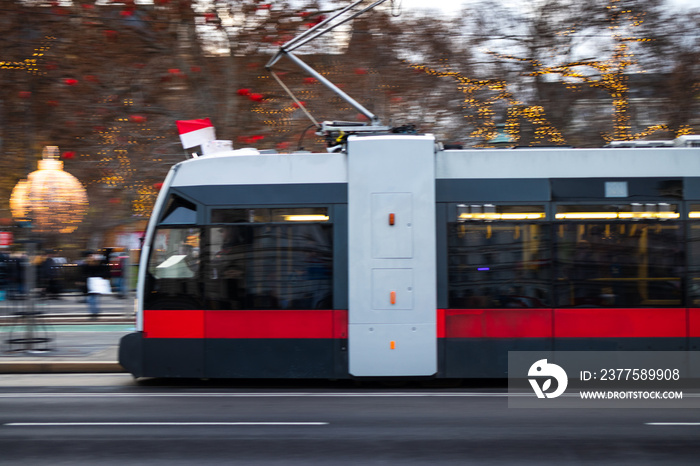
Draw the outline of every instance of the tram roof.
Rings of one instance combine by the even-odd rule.
[[[530,148],[513,150],[505,149],[476,149],[442,150],[436,145],[435,158],[437,179],[531,179],[554,178],[624,178],[647,177],[700,177],[700,148],[663,147],[659,148]],[[347,183],[347,153],[312,153],[270,154],[264,153],[227,151],[214,155],[187,160],[177,165],[172,186],[274,184]],[[391,136],[395,138],[408,138],[416,136]]]

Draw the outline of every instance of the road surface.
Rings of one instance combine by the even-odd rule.
[[[449,389],[414,387],[390,388],[374,385],[356,386],[350,383],[301,383],[174,381],[146,380],[139,384],[124,374],[55,374],[51,375],[0,375],[0,463],[30,465],[48,464],[155,465],[243,464],[288,465],[364,465],[507,464],[530,465],[555,464],[699,464],[700,448],[700,411],[675,409],[510,409],[505,388],[472,387]]]

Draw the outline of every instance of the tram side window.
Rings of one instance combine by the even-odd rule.
[[[688,289],[689,305],[695,307],[700,307],[700,204],[692,204],[689,213],[690,220],[689,224],[688,261]]]
[[[674,206],[664,205],[663,209],[647,206],[635,210],[635,206],[576,206],[570,209],[563,205],[556,218],[567,221],[555,225],[556,247],[556,267],[555,292],[557,307],[630,307],[651,306],[658,307],[682,305],[682,276],[684,264],[684,250],[683,231],[680,223],[673,220],[679,217]]]
[[[328,218],[325,208],[321,210],[297,209],[229,209],[222,213],[212,212],[212,220],[235,222],[231,225],[211,225],[207,230],[208,253],[205,293],[210,308],[218,309],[332,309],[332,225],[326,222]]]
[[[147,271],[147,278],[145,284],[144,309],[200,309],[199,293],[197,283],[200,267],[200,232],[199,228],[160,226],[156,232],[152,242]]]
[[[448,225],[448,296],[450,308],[529,308],[550,306],[551,263],[549,229],[546,223],[537,221],[545,219],[544,206],[494,206],[488,205],[457,206],[457,221]]]
[[[159,228],[155,235],[149,260],[148,273],[156,279],[176,279],[193,278],[197,275],[199,267],[200,233],[198,228]]]

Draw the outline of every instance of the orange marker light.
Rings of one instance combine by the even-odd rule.
[[[390,341],[390,349],[393,350],[395,349],[395,341]]]
[[[392,225],[392,227],[395,223],[395,215],[394,213],[390,213],[389,216],[389,225]]]
[[[396,304],[396,293],[395,291],[391,291],[390,294],[390,302],[392,305]]]

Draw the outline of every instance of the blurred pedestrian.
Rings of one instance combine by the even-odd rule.
[[[58,267],[60,267],[55,258],[55,253],[51,250],[46,250],[43,258],[39,265],[39,286],[42,290],[42,296],[47,299],[59,299],[60,287],[58,277]]]
[[[91,254],[84,263],[83,268],[83,275],[87,289],[87,301],[91,319],[96,320],[100,311],[99,306],[99,298],[101,294],[107,294],[111,293],[109,282],[109,270],[104,264],[101,255],[97,254]]]

